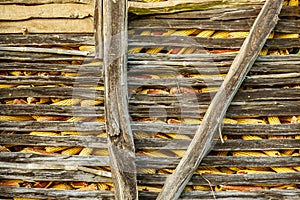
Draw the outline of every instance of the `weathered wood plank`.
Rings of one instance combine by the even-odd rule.
[[[44,4],[51,4],[55,3],[60,4],[74,3],[79,4],[92,4],[93,2],[93,0],[29,0],[31,1],[25,0],[1,0],[0,4],[23,4],[27,5]]]
[[[287,124],[273,125],[267,124],[263,125],[259,124],[224,124],[222,127],[222,134],[231,135],[247,135],[251,134],[258,135],[295,135],[299,134],[300,124]],[[188,135],[194,135],[199,125],[175,124],[150,123],[134,122],[131,125],[134,132],[137,133],[143,131],[155,133],[159,132],[166,133],[176,133]]]
[[[188,11],[176,13],[168,14],[159,14],[153,15],[152,19],[153,18],[162,19],[201,19],[222,20],[232,20],[249,18],[253,18],[257,17],[258,14],[262,7],[261,5],[252,5],[250,6],[236,7],[226,8],[198,11]],[[279,16],[280,18],[285,17],[299,17],[300,15],[300,8],[296,6],[284,6],[281,11],[280,15]],[[147,18],[151,18],[151,16],[147,16]],[[139,17],[142,18],[144,17]]]
[[[104,138],[98,138],[94,136],[77,137],[67,136],[61,136],[57,137],[49,136],[41,136],[18,134],[10,135],[12,134],[2,134],[0,137],[2,144],[28,145],[43,146],[81,146],[95,148],[107,148],[106,142]],[[292,149],[296,149],[300,147],[299,139],[278,139],[274,140],[255,140],[250,141],[238,140],[228,140],[223,143],[219,142],[218,141],[212,150],[217,151],[242,151],[265,150]],[[176,139],[166,139],[149,138],[145,139],[134,139],[136,148],[141,149],[163,149],[186,150],[190,144],[191,140]]]
[[[36,104],[38,105],[32,104],[24,104],[6,105],[0,104],[0,115],[28,115],[55,116],[84,116],[97,117],[104,116],[104,107],[102,106],[91,106],[86,107],[80,106],[60,106],[56,105]]]
[[[192,141],[183,157],[173,173],[166,181],[157,199],[157,200],[172,199],[178,199],[192,175],[203,158],[209,151],[212,146],[214,137],[221,125],[222,121],[231,102],[237,91],[241,85],[260,52],[269,35],[273,30],[278,20],[278,16],[282,7],[283,0],[279,1],[271,0],[267,0],[251,28],[250,33],[245,40],[238,54],[234,60],[224,81],[222,84],[220,89],[213,99]]]
[[[112,191],[103,191],[97,190],[99,191],[67,190],[43,189],[31,188],[26,188],[4,187],[0,187],[0,192],[2,197],[18,197],[25,198],[23,197],[30,198],[44,198],[57,199],[57,197],[62,197],[67,200],[73,200],[77,199],[90,200],[91,198],[97,200],[105,199],[112,200],[114,199],[114,195]]]
[[[103,59],[104,54],[103,49],[104,51],[104,43],[103,45],[104,40],[103,35],[104,37],[103,30],[103,2],[98,0],[95,0],[94,9],[94,21],[95,35],[94,33],[95,40],[95,44],[96,48],[95,49],[95,58],[99,59]]]
[[[18,5],[10,5],[0,6],[0,21],[9,21],[26,20],[34,18],[45,18],[49,19],[54,18],[80,19],[88,17],[93,16],[93,5],[85,4],[68,4],[68,7],[64,4],[46,4],[42,5],[28,6]]]
[[[190,94],[186,93],[178,94],[171,94],[165,95],[161,94],[131,94],[129,101],[132,104],[166,104],[170,104],[175,105],[184,102],[192,102],[196,101],[200,104],[206,104],[211,101],[216,92],[211,92],[209,93],[202,93]],[[281,101],[288,100],[300,100],[300,90],[296,88],[278,89],[280,88],[263,88],[265,89],[242,90],[238,91],[236,95],[233,100],[233,102],[245,102],[258,101],[273,101],[277,100]],[[1,90],[0,93],[1,95]]]
[[[29,34],[25,35],[19,34],[10,34],[8,35],[4,34],[0,34],[0,45],[3,46],[13,46],[22,45],[36,46],[53,45],[70,46],[87,45],[94,45],[95,43],[93,36],[93,34]]]
[[[300,111],[299,102],[295,101],[282,101],[266,102],[233,102],[230,106],[227,113],[226,112],[226,117],[247,117],[270,116],[289,116],[298,115]],[[138,106],[130,105],[130,113],[132,117],[143,117],[141,118],[154,117],[185,118],[199,118],[204,116],[208,108],[208,104],[203,104],[198,106],[193,103],[187,104],[181,101],[179,105],[171,106],[164,106],[150,105]]]
[[[40,87],[36,86],[38,87],[20,88],[4,88],[0,90],[0,99],[15,98],[33,97],[58,98],[77,98],[84,99],[103,100],[104,98],[104,91],[98,90],[80,88],[75,87],[71,88],[55,87]]]
[[[71,85],[78,83],[86,85],[96,85],[103,84],[103,80],[99,77],[91,77],[81,76],[77,77],[57,76],[0,76],[0,83],[5,84],[35,84],[39,85],[60,84],[73,84]]]
[[[19,169],[3,169],[3,167],[0,171],[0,178],[3,179],[17,179],[31,181],[76,181],[97,182],[112,182],[111,178],[101,177],[103,176],[98,176],[93,174],[80,171],[76,171],[56,170],[35,170],[27,169],[29,170]]]
[[[266,139],[262,140],[227,140],[223,143],[218,141],[212,149],[214,151],[246,151],[267,150],[290,149],[296,149],[300,148],[299,140],[295,139],[281,139],[271,140]],[[137,149],[164,149],[168,150],[169,149],[186,150],[190,144],[191,140],[176,139],[156,139],[158,138],[150,139],[135,139],[135,144]]]
[[[51,48],[46,48],[28,47],[0,47],[0,51],[17,52],[34,53],[41,53],[56,54],[63,55],[80,56],[87,56],[91,53],[87,51],[72,50],[68,50]]]
[[[109,166],[109,156],[62,156],[54,155],[56,156],[33,154],[29,153],[11,152],[0,152],[0,162],[17,163],[35,163],[36,165],[41,164],[41,166],[48,165],[73,166],[105,166]],[[246,167],[263,167],[261,166],[275,167],[284,166],[289,167],[298,166],[300,158],[296,156],[280,156],[275,158],[273,157],[249,157],[251,156],[244,157],[212,156],[206,156],[200,166],[230,167]],[[179,162],[181,158],[169,157],[159,157],[137,156],[136,161],[137,168],[153,168],[157,169],[166,168],[175,168]]]
[[[201,10],[216,9],[220,8],[233,7],[251,5],[259,5],[263,4],[264,1],[260,0],[248,0],[247,2],[243,1],[235,1],[233,2],[229,0],[222,1],[218,0],[209,0],[198,2],[200,1],[194,0],[174,0],[170,3],[169,1],[157,2],[153,2],[149,3],[141,2],[129,1],[129,12],[134,12],[132,13],[143,15],[147,14],[164,13],[173,13],[182,11],[193,10]]]
[[[219,21],[202,19],[198,20],[174,19],[139,19],[137,20],[133,20],[129,22],[129,28],[153,28],[160,29],[164,28],[185,29],[195,28],[200,29],[220,30],[227,31],[249,31],[255,21],[252,19],[240,19],[229,21]],[[284,33],[299,33],[300,20],[292,20],[282,19],[278,23],[274,29],[275,32]]]
[[[16,134],[12,135],[2,134],[0,136],[2,145],[3,144],[9,144],[35,146],[81,146],[95,148],[107,148],[107,144],[106,138],[102,138],[94,136],[86,136],[82,137],[74,136],[40,136],[24,134]]]
[[[81,19],[34,19],[23,21],[0,21],[0,27],[1,25],[0,34],[15,33],[30,33],[28,34],[35,33],[93,33],[94,30],[93,25],[93,20],[92,16],[87,18]]]
[[[114,188],[116,199],[121,200],[131,200],[138,199],[138,193],[136,175],[135,154],[135,150],[132,131],[130,125],[128,106],[127,68],[128,22],[128,4],[127,0],[117,0],[113,1],[103,1],[103,8],[102,12],[103,20],[103,24],[102,29],[103,33],[103,63],[105,71],[105,115],[108,138],[108,148],[110,159],[110,165],[113,177]],[[102,51],[98,49],[95,51],[99,53]],[[101,48],[98,42],[97,48]]]
[[[187,185],[242,185],[265,184],[290,184],[299,182],[300,175],[299,171],[295,173],[281,173],[259,174],[239,174],[223,175],[211,174],[193,175],[190,181]],[[158,175],[154,175],[138,174],[137,177],[141,184],[163,184],[167,177],[171,176],[162,174]],[[210,183],[207,182],[208,179]]]
[[[133,35],[129,37],[129,47],[143,47],[145,48],[167,46],[170,47],[194,47],[198,48],[219,49],[236,49],[240,48],[244,40],[243,38],[225,38],[227,39],[219,38],[203,38],[188,36],[147,36]],[[274,39],[268,39],[265,45],[266,48],[272,49],[295,48],[299,47],[300,42],[300,38],[294,38],[282,39],[276,38]]]
[[[15,122],[7,121],[9,122],[1,121],[0,124],[0,130],[13,131],[23,131],[27,132],[32,131],[71,131],[88,132],[99,133],[105,131],[105,125],[104,123],[96,122],[75,122],[55,121],[56,122],[50,121],[45,122],[33,121],[23,121]]]

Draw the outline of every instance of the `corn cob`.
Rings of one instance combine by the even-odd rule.
[[[16,198],[18,197],[13,197],[13,200],[39,200],[41,199],[33,198],[24,198],[20,197]]]
[[[189,136],[181,134],[167,133],[166,134],[166,135],[174,139],[180,139],[191,140],[191,138]]]
[[[81,51],[85,51],[94,52],[95,50],[95,46],[80,46],[79,49]]]
[[[55,105],[68,106],[72,106],[77,104],[81,102],[81,99],[65,99],[51,104],[51,105]]]
[[[98,189],[101,190],[110,190],[110,189],[109,185],[108,185],[104,183],[97,183]]]
[[[70,147],[58,147],[52,146],[50,147],[45,147],[46,152],[52,152],[52,153],[61,151],[66,149]]]
[[[238,122],[236,120],[228,118],[223,118],[222,123],[225,124],[237,124]]]
[[[62,155],[75,155],[80,152],[83,148],[84,147],[74,147],[67,149],[61,152]]]
[[[233,152],[232,155],[235,156],[253,156],[260,157],[258,156],[264,157],[268,156],[267,155],[261,152],[249,151],[240,151],[236,152]]]
[[[80,151],[79,156],[88,156],[92,154],[93,150],[94,149],[86,147],[84,148]]]
[[[265,124],[267,123],[263,120],[257,119],[248,118],[244,118],[246,119],[237,119],[238,124]]]
[[[263,151],[265,154],[272,157],[281,156],[281,153],[279,151],[273,150],[269,150],[267,151]]]
[[[96,190],[100,187],[97,187],[98,183],[97,185],[94,183],[91,184],[80,188],[78,189],[81,190]],[[100,182],[99,184],[101,184]]]
[[[226,167],[222,167],[221,169],[220,167],[220,171],[223,173],[228,174],[234,174],[235,172],[235,170],[232,170]]]
[[[142,168],[138,169],[139,174],[140,173],[149,174],[155,174],[156,172],[156,170],[151,168]]]
[[[168,150],[144,150],[143,154],[148,155],[146,156],[159,157],[170,157],[169,154],[171,153],[173,153]]]
[[[37,131],[32,131],[34,132],[30,132],[29,135],[44,136],[59,136],[59,134],[55,132],[45,132],[39,131],[41,132]]]
[[[200,124],[201,122],[201,120],[199,119],[188,118],[184,118],[183,120],[183,124]]]
[[[29,121],[33,119],[31,116],[0,116],[0,121]]]
[[[98,156],[108,156],[109,154],[108,155],[108,150],[106,149],[99,149],[95,150],[93,154],[97,155]]]
[[[291,173],[296,172],[293,168],[289,167],[271,167],[271,169],[278,173]]]
[[[148,186],[138,185],[138,190],[140,191],[155,192],[160,192],[161,191],[161,187]]]
[[[94,106],[99,105],[103,103],[103,101],[99,100],[85,100],[81,101],[81,106]]]
[[[289,4],[289,0],[284,0],[283,5],[284,6],[288,6]]]
[[[288,5],[291,6],[299,6],[299,0],[290,0]]]
[[[215,32],[214,30],[205,30],[201,31],[198,35],[197,33],[196,37],[205,38],[211,37]]]
[[[232,190],[239,191],[243,191],[247,192],[256,190],[260,190],[263,188],[259,186],[243,186],[227,185],[221,185],[220,188],[221,186],[221,190],[227,191]]]
[[[173,151],[176,155],[177,156],[181,158],[182,156],[183,158],[184,153],[185,155],[186,150],[172,150],[172,153]]]
[[[281,124],[281,123],[278,117],[268,117],[268,120],[269,124]]]
[[[293,149],[289,149],[291,150],[283,150],[282,155],[283,156],[288,156],[293,154],[295,150]]]
[[[215,33],[212,35],[212,38],[228,38],[228,34],[231,32],[225,31],[219,31]]]
[[[72,190],[73,188],[69,185],[66,183],[58,183],[60,184],[55,184],[52,186],[51,187],[51,188],[59,190]]]
[[[293,167],[294,170],[295,168],[295,170],[300,172],[300,166],[296,166],[298,167]]]
[[[136,139],[137,138],[150,138],[151,136],[151,135],[145,132],[139,132],[134,135]]]
[[[243,135],[242,138],[244,140],[262,140],[262,138],[258,136],[253,135],[255,136],[249,135]]]
[[[24,74],[20,71],[12,71],[8,73],[14,76],[20,76]]]
[[[218,153],[217,151],[217,156],[227,156],[228,155],[228,151],[219,151]]]
[[[61,75],[63,76],[70,77],[74,77],[78,76],[78,74],[74,72],[62,72]]]
[[[11,88],[17,86],[14,84],[0,84],[0,88]]]
[[[160,51],[164,49],[164,47],[159,47],[155,48],[151,48],[146,51],[146,53],[151,54],[156,54],[160,52]],[[161,35],[165,36],[168,36],[175,32],[174,30],[169,30],[165,33]]]
[[[62,136],[69,135],[80,135],[80,132],[76,131],[62,131],[61,134]]]
[[[65,121],[70,122],[77,122],[84,121],[90,118],[86,117],[72,117],[68,119]]]
[[[219,89],[219,87],[210,87],[208,88],[202,88],[201,91],[203,93],[217,92]]]
[[[205,191],[209,191],[212,189],[208,186],[194,185],[193,188],[195,190]]]
[[[267,171],[253,170],[240,170],[236,172],[238,173],[236,174],[262,174],[271,173],[275,173],[272,171]]]
[[[231,32],[228,34],[228,38],[246,38],[249,34],[249,32]]]

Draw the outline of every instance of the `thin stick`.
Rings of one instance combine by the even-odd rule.
[[[245,40],[238,54],[234,60],[226,77],[219,90],[213,99],[205,115],[203,120],[186,152],[173,174],[168,177],[162,190],[156,199],[161,200],[171,200],[178,199],[181,193],[202,160],[203,158],[211,149],[214,136],[222,122],[222,120],[232,100],[258,55],[269,35],[277,23],[283,0],[267,0],[250,31],[249,35]]]

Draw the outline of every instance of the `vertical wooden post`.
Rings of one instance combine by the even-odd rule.
[[[128,10],[127,5],[127,0],[96,0],[95,6],[96,22],[95,26],[96,32],[96,45],[95,58],[103,58],[105,86],[105,106],[106,128],[108,135],[108,148],[110,159],[110,165],[113,179],[115,194],[115,199],[122,200],[127,200],[138,199],[136,175],[135,152],[133,137],[130,122],[128,109],[127,74],[127,15]]]
[[[274,28],[278,21],[278,16],[282,7],[283,0],[267,0],[265,4],[253,25],[248,36],[245,40],[238,54],[234,60],[225,79],[224,80],[219,90],[213,99],[197,131],[186,152],[178,165],[172,175],[168,177],[160,194],[158,195],[157,200],[174,200],[178,199],[187,183],[188,183],[194,172],[198,167],[201,161],[211,148],[214,134],[220,131],[222,120],[232,100],[253,64],[271,32]]]

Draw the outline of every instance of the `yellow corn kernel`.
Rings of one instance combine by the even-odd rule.
[[[14,196],[13,200],[39,200],[41,199],[33,198],[25,198],[17,197],[19,198],[15,197]]]
[[[72,106],[77,104],[81,102],[81,100],[79,99],[65,99],[51,104],[52,105],[57,105],[68,106]]]
[[[204,38],[207,38],[213,35],[215,32],[214,30],[205,30],[201,31],[198,35],[197,33],[196,37]]]
[[[94,149],[86,147],[84,148],[80,151],[79,156],[88,156],[92,154],[93,150]]]
[[[165,169],[161,169],[160,168],[159,173],[164,174],[172,174],[174,171],[174,169],[170,169],[166,168]]]
[[[107,133],[101,133],[97,135],[97,137],[106,138],[107,138]]]
[[[29,135],[44,136],[58,136],[60,135],[55,132],[46,132],[32,131],[34,132],[30,132]]]
[[[212,189],[208,186],[194,185],[193,188],[195,190],[205,191],[209,191]]]
[[[279,151],[273,150],[266,150],[268,151],[263,151],[265,154],[271,157],[274,157],[281,156],[281,153]]]
[[[163,133],[157,133],[155,136],[155,138],[168,139],[170,138],[165,134]]]
[[[160,52],[160,51],[164,49],[164,47],[159,47],[155,48],[151,48],[146,51],[146,53],[151,54],[156,54]],[[169,36],[176,31],[174,30],[168,30],[167,32],[162,34],[164,36]]]
[[[258,136],[254,135],[255,136],[251,135],[243,135],[242,138],[244,140],[262,140],[262,138]]]
[[[291,6],[299,6],[299,0],[290,0],[288,5]]]
[[[246,38],[249,34],[249,32],[231,32],[228,34],[228,38]]]
[[[74,72],[61,72],[62,77],[63,76],[70,77],[74,77],[78,76],[78,74]]]
[[[183,157],[184,153],[185,155],[186,150],[172,150],[172,152],[173,152],[177,155],[175,156],[182,157]]]
[[[155,174],[156,172],[156,170],[151,168],[140,168],[142,169],[138,169],[139,174],[140,173],[149,174]]]
[[[102,104],[104,102],[101,100],[84,100],[82,101],[81,102],[81,106],[94,106]]]
[[[235,156],[252,156],[257,157],[261,156],[262,157],[266,157],[267,155],[261,152],[249,151],[239,151],[235,152],[232,152],[232,155]]]
[[[72,117],[67,120],[65,121],[70,122],[77,122],[84,121],[90,118],[87,117]]]
[[[288,6],[289,4],[289,0],[284,0],[283,5],[284,6]]]
[[[58,183],[60,184],[56,184],[51,187],[51,188],[59,190],[72,190],[72,187],[69,185],[65,183]]]
[[[217,151],[217,156],[227,156],[228,155],[228,151],[219,151],[218,153]]]
[[[75,155],[80,152],[83,148],[84,147],[74,147],[67,149],[61,152],[62,155]]]
[[[14,84],[0,84],[0,88],[11,88],[17,86]]]
[[[0,116],[0,121],[29,121],[34,119],[30,116]]]
[[[273,37],[276,38],[288,38],[286,39],[293,38],[299,38],[299,34],[282,34],[278,33]]]
[[[264,48],[260,51],[259,55],[262,56],[264,56],[268,54],[268,49]]]
[[[184,189],[184,191],[192,191],[193,189],[193,187],[191,186],[186,186]]]
[[[79,134],[83,132],[73,131],[62,131],[61,134],[62,136],[69,135],[81,135]]]
[[[271,173],[275,173],[272,171],[267,171],[253,170],[240,170],[236,172],[238,173],[236,174],[260,174]]]
[[[14,104],[15,101],[13,100],[5,100],[5,104],[11,105]]]
[[[236,172],[237,171],[242,170],[242,168],[238,167],[228,167],[228,169]]]
[[[219,87],[210,87],[208,88],[202,88],[201,91],[203,93],[215,92],[219,91]]]
[[[223,173],[228,174],[234,174],[235,172],[235,170],[232,170],[226,167],[222,167],[221,169],[220,167],[220,171]]]
[[[183,120],[183,124],[200,124],[202,120],[198,119],[188,118],[184,118]]]
[[[226,31],[219,31],[217,32],[212,35],[212,38],[228,38],[228,36],[230,32]]]
[[[58,147],[52,146],[50,147],[45,147],[46,152],[50,152],[53,153],[61,151],[66,149],[70,147]]]
[[[109,154],[107,149],[96,149],[98,150],[94,150],[93,154],[99,156],[108,156]]]
[[[195,32],[197,30],[195,29],[189,29],[185,30],[178,30],[171,34],[173,36],[188,36]]]
[[[108,185],[104,183],[97,183],[98,189],[101,190],[110,190],[110,189],[109,185]]]
[[[268,117],[268,120],[269,124],[281,124],[281,123],[278,117],[274,116],[276,117],[273,116],[272,117]]]
[[[157,193],[161,191],[161,187],[157,186],[158,187],[150,186],[145,186],[139,185],[138,188],[139,191],[156,192]]]
[[[245,118],[243,119],[237,119],[238,124],[265,124],[267,123],[263,120],[250,118]]]
[[[85,51],[94,52],[95,50],[95,46],[80,46],[79,49],[81,51]]]
[[[223,118],[222,123],[225,124],[237,124],[238,122],[236,120],[228,118]]]
[[[272,168],[275,172],[280,173],[291,173],[296,172],[293,168],[289,167],[271,167],[271,170]]]
[[[8,73],[14,76],[20,76],[24,74],[20,71],[12,71]]]
[[[166,134],[166,135],[174,139],[182,139],[191,140],[191,138],[189,136],[181,134],[167,133]]]
[[[295,138],[296,139],[300,139],[300,135],[296,135]]]
[[[282,155],[284,156],[288,156],[293,154],[295,150],[293,149],[289,149],[291,150],[283,150]]]
[[[294,170],[295,168],[295,170],[300,172],[300,166],[296,166],[298,167],[293,167]]]

